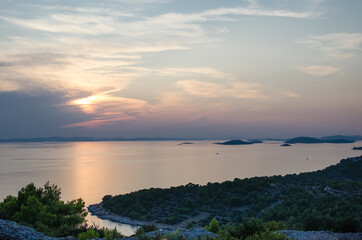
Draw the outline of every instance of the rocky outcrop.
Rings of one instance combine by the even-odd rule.
[[[4,220],[0,220],[0,239],[3,240],[77,240],[73,237],[60,238],[56,238],[50,237],[38,232],[33,229],[29,227],[24,226],[12,221]],[[327,231],[303,231],[285,230],[280,231],[280,233],[286,234],[286,236],[295,240],[362,240],[362,233],[335,233]],[[179,239],[177,236],[183,235],[182,236],[187,239],[199,239],[216,237],[217,235],[206,230],[202,229],[192,229],[188,230],[162,230],[146,233],[146,236],[152,236],[156,237],[161,235],[165,236],[169,239]],[[131,237],[130,238],[126,238],[123,240],[137,240],[137,237]]]
[[[187,239],[195,239],[210,238],[217,237],[217,235],[204,229],[201,229],[197,228],[199,229],[181,230],[169,230],[155,231],[147,233],[146,232],[146,236],[150,236],[155,237],[161,235],[166,235],[169,237],[166,239],[172,239],[170,238],[179,239],[177,236],[182,236]]]
[[[9,240],[37,240],[41,239],[48,240],[54,240],[58,238],[53,238],[40,233],[29,227],[24,226],[12,221],[4,220],[0,220],[0,239]],[[71,238],[62,238],[65,239],[73,239]]]
[[[362,240],[362,233],[335,233],[328,231],[304,231],[286,230],[279,231],[279,232],[283,233],[289,238],[291,238],[295,240]]]

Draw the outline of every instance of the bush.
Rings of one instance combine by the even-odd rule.
[[[219,223],[216,218],[215,216],[210,223],[209,226],[206,226],[205,229],[209,231],[214,233],[218,233],[220,230]]]
[[[116,228],[115,228],[111,230],[109,229],[104,229],[104,235],[105,239],[110,240],[112,240],[116,238],[123,238],[122,234],[118,232]]]
[[[78,239],[81,240],[92,239],[99,238],[99,233],[94,230],[95,229],[90,228],[88,229],[86,230],[88,231],[78,234]]]
[[[159,229],[155,226],[157,225],[152,224],[148,224],[148,225],[141,226],[138,230],[141,228],[142,228],[145,233],[155,231]]]
[[[259,220],[255,219],[250,219],[240,224],[234,225],[226,225],[220,233],[219,235],[222,240],[236,239],[245,240],[284,240],[289,239],[283,234],[279,233],[275,233],[275,231],[280,230],[284,228],[284,224],[276,222],[275,221],[263,223]]]

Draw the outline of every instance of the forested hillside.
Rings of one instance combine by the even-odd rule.
[[[102,203],[103,207],[113,213],[133,219],[147,221],[151,221],[173,225],[203,226],[216,216],[221,223],[239,222],[246,218],[256,217],[264,221],[274,220],[284,222],[289,229],[310,230],[331,230],[337,232],[348,232],[361,231],[362,187],[362,156],[342,160],[337,164],[318,171],[284,176],[260,177],[241,179],[219,183],[209,183],[204,186],[192,184],[166,189],[153,188],[116,196],[105,195]]]

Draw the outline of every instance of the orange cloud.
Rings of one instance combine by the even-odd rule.
[[[134,117],[144,113],[144,108],[147,104],[145,101],[136,99],[119,97],[115,96],[108,95],[109,92],[90,96],[85,98],[78,99],[68,102],[68,105],[74,105],[79,107],[85,113],[94,115],[92,120],[87,121],[78,123],[71,124],[64,127],[96,127],[118,121],[135,118]]]

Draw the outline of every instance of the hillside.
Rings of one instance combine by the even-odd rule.
[[[189,183],[187,185],[165,189],[153,188],[116,196],[104,196],[102,204],[103,208],[115,214],[137,220],[168,224],[178,226],[205,226],[215,215],[221,223],[238,222],[245,218],[255,217],[265,220],[273,220],[285,222],[289,229],[306,230],[330,230],[338,232],[353,232],[361,230],[362,190],[362,156],[342,160],[337,164],[318,171],[298,174],[292,174],[284,176],[260,177],[233,180],[220,183],[209,183],[204,186]]]

